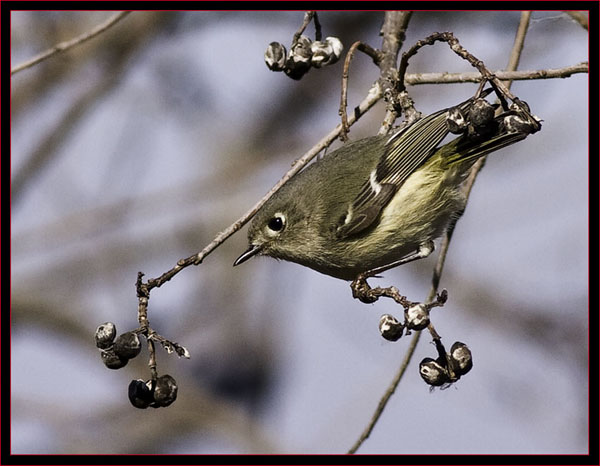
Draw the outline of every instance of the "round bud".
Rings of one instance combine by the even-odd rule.
[[[459,342],[455,342],[452,346],[449,355],[452,364],[452,368],[455,373],[460,376],[465,374],[469,372],[473,366],[472,355],[470,350],[466,344]]]
[[[420,363],[419,368],[419,372],[423,380],[428,384],[434,386],[440,386],[448,382],[449,378],[446,368],[441,365],[438,361],[431,358],[424,358]]]
[[[343,50],[343,45],[341,41],[336,37],[326,37],[325,42],[331,47],[332,53],[332,57],[328,64],[332,64],[338,61],[340,57]]]
[[[340,40],[334,37],[328,37],[323,41],[316,41],[311,44],[311,53],[312,51],[311,63],[315,68],[319,68],[322,66],[333,64],[339,60],[343,46]]]
[[[312,53],[311,48],[312,40],[306,36],[302,35],[298,39],[295,44],[292,45],[288,59],[298,63],[302,62],[303,63],[309,64],[311,59]]]
[[[190,360],[191,356],[189,352],[186,348],[182,346],[178,346],[176,349],[176,351],[179,357],[183,357]]]
[[[511,103],[509,107],[510,110],[517,111],[521,111],[524,109],[527,113],[531,112],[529,105],[526,102],[519,99],[519,101],[520,105],[519,105],[515,102]]]
[[[312,54],[311,49],[311,41],[307,36],[302,35],[295,44],[293,44],[287,59],[284,71],[286,75],[293,79],[298,80],[302,78],[310,69],[311,65],[311,58]]]
[[[116,370],[122,368],[127,364],[128,360],[127,358],[122,358],[115,353],[114,349],[110,349],[106,350],[101,350],[101,357],[103,362],[107,368]]]
[[[116,335],[116,327],[114,323],[110,322],[105,322],[99,326],[96,330],[95,334],[95,338],[96,346],[101,349],[106,349],[112,345]]]
[[[424,304],[419,304],[411,306],[406,312],[407,327],[412,330],[421,330],[425,328],[429,325],[429,311],[428,307]]]
[[[495,111],[494,107],[488,102],[484,99],[480,98],[476,99],[469,109],[469,113],[468,118],[470,123],[476,128],[483,127],[489,124],[493,120]]]
[[[136,380],[132,380],[128,388],[128,396],[131,403],[134,407],[141,409],[146,409],[154,401],[151,388],[151,381],[145,382],[140,379]]]
[[[464,132],[467,128],[468,124],[463,113],[459,107],[454,107],[449,109],[446,116],[446,120],[447,126],[450,132],[454,134],[460,134]]]
[[[516,132],[528,134],[533,132],[535,128],[531,123],[516,115],[508,115],[503,118],[502,125],[505,130],[510,133],[514,133]]]
[[[402,335],[404,327],[395,317],[389,314],[385,314],[381,316],[379,323],[379,329],[382,336],[386,339],[390,341],[397,341]]]
[[[328,43],[321,41],[316,41],[311,44],[311,63],[315,68],[319,68],[323,65],[327,65],[333,54],[333,51],[331,47]]]
[[[284,69],[284,73],[289,77],[295,80],[300,80],[310,69],[310,64],[302,63],[297,63],[289,60],[286,64],[286,68]]]
[[[139,338],[137,334],[133,332],[127,332],[117,337],[113,346],[113,350],[120,358],[125,359],[131,359],[136,357],[140,353],[141,349],[141,343]]]
[[[281,44],[277,42],[271,42],[267,48],[265,52],[264,57],[266,63],[269,69],[273,71],[281,71],[285,68],[286,58],[286,48]]]
[[[154,407],[164,407],[168,406],[176,400],[178,388],[175,379],[169,375],[164,375],[159,377],[156,381],[156,385],[154,391],[153,397],[154,401]]]

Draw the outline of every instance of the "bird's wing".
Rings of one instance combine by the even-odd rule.
[[[525,132],[502,132],[486,140],[474,140],[464,136],[452,141],[440,148],[440,151],[447,152],[448,156],[445,159],[447,165],[451,165],[455,162],[464,162],[481,157],[522,140],[529,135]]]
[[[336,233],[337,238],[345,238],[358,233],[370,226],[407,178],[427,160],[434,152],[439,143],[446,137],[449,132],[446,121],[447,109],[443,109],[421,119],[394,135],[386,142],[383,154],[377,165],[363,185],[360,191],[337,226]],[[463,112],[472,103],[473,97],[458,106]]]

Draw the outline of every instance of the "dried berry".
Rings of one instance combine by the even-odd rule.
[[[154,400],[154,407],[164,407],[168,406],[176,400],[178,388],[175,379],[169,375],[163,375],[156,380],[156,384],[154,390],[153,396]]]
[[[449,382],[449,377],[446,368],[437,360],[430,358],[424,358],[421,362],[419,366],[419,371],[421,376],[426,383],[433,386],[440,386],[445,384]]]
[[[140,353],[141,349],[141,343],[139,338],[137,334],[133,332],[127,332],[122,334],[115,340],[113,348],[114,352],[122,359],[131,359],[136,357]]]
[[[429,325],[430,321],[429,316],[429,311],[428,307],[424,304],[419,304],[411,306],[406,312],[407,327],[412,330],[421,330],[425,328]]]
[[[286,54],[287,54],[285,46],[277,42],[271,42],[265,52],[264,57],[266,63],[269,69],[273,71],[280,71],[284,70],[286,62]]]
[[[105,349],[110,347],[112,345],[116,335],[116,327],[114,323],[110,322],[106,322],[97,327],[95,334],[95,338],[96,346],[101,349]]]
[[[404,327],[395,317],[389,314],[385,314],[381,316],[379,323],[379,329],[382,336],[386,339],[390,341],[397,341],[402,335]]]
[[[122,368],[128,363],[128,359],[118,356],[113,349],[101,350],[101,357],[103,362],[107,368],[116,370]]]
[[[136,380],[132,380],[128,388],[128,396],[130,401],[134,407],[142,409],[149,407],[154,400],[151,388],[152,385],[150,381],[146,382],[140,379]]]

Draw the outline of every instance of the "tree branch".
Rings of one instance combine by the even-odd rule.
[[[405,37],[405,32],[413,12],[386,12],[384,22],[380,33],[383,37],[382,42],[382,49],[383,56],[380,66],[380,75],[379,82],[381,86],[384,98],[387,103],[386,114],[378,134],[387,134],[395,121],[399,117],[400,100],[398,93],[399,88],[398,85],[399,76],[397,66],[397,58]]]
[[[11,76],[18,72],[31,67],[53,56],[64,52],[89,40],[95,37],[108,29],[118,22],[131,12],[126,11],[115,14],[103,23],[97,26],[90,31],[75,38],[68,41],[62,42],[31,59],[11,69]]]
[[[392,382],[380,400],[376,409],[368,425],[359,438],[348,451],[348,454],[354,454],[362,444],[369,437],[386,406],[389,400],[394,393],[398,385],[410,363],[413,354],[420,338],[422,331],[416,331],[411,341],[404,358],[398,371]]]
[[[579,73],[588,73],[588,63],[585,62],[563,68],[522,71],[510,71],[504,70],[494,71],[493,73],[498,79],[510,81],[521,80],[532,80],[545,79],[566,78]],[[407,74],[405,78],[405,83],[411,85],[453,83],[480,83],[482,76],[479,72],[449,73],[427,73]]]

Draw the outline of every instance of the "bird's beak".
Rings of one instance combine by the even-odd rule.
[[[237,258],[233,265],[234,266],[236,266],[246,261],[260,252],[262,248],[258,245],[250,245],[250,247],[242,254]]]

